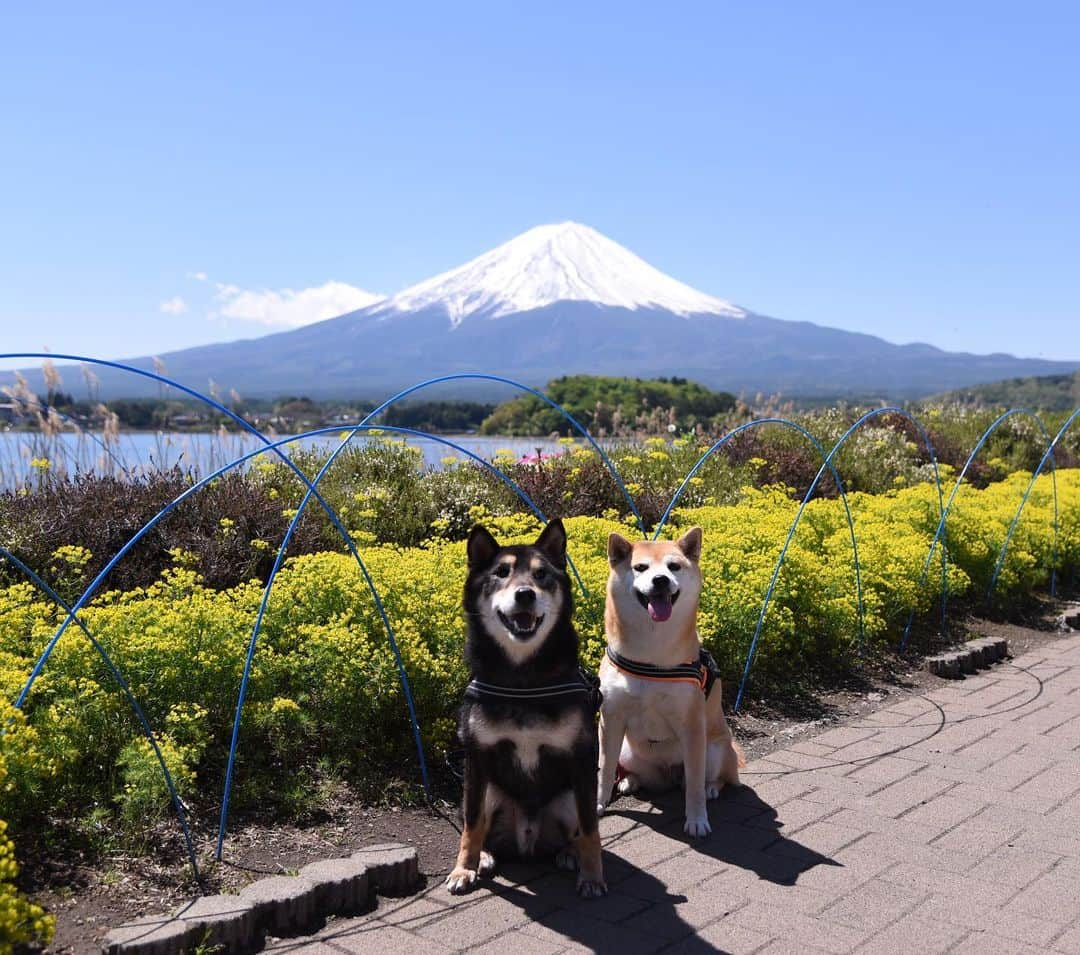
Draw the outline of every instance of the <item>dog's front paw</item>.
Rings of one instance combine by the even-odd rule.
[[[723,784],[718,782],[713,783],[706,784],[706,798],[710,801],[719,797],[723,788]]]
[[[496,861],[492,854],[486,851],[481,852],[477,873],[481,877],[489,877],[494,873],[496,866]]]
[[[688,815],[684,827],[684,832],[692,838],[701,838],[711,833],[711,827],[705,813],[697,815]]]
[[[458,866],[454,869],[447,878],[445,883],[450,893],[455,895],[462,894],[471,890],[476,884],[478,876],[477,871]]]
[[[607,807],[607,803],[598,800],[597,807],[597,816],[604,816]]]
[[[606,895],[608,890],[606,884],[601,876],[587,876],[583,873],[579,875],[577,882],[577,891],[580,896],[587,899],[598,898]]]

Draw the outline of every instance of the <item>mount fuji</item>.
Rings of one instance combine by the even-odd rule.
[[[162,355],[169,376],[202,391],[210,380],[247,396],[380,397],[429,377],[466,372],[496,373],[538,386],[559,375],[583,373],[649,377],[679,375],[730,392],[760,392],[812,397],[911,398],[1002,378],[1072,372],[1080,363],[946,352],[926,344],[895,345],[874,336],[763,316],[685,285],[589,227],[569,222],[536,227],[455,269],[433,277],[359,310],[302,327],[249,340],[193,348]],[[157,394],[152,383],[100,368],[102,396]],[[470,390],[472,396],[506,397],[505,387]],[[138,358],[125,363],[151,369],[152,358]],[[41,373],[27,374],[35,386]]]

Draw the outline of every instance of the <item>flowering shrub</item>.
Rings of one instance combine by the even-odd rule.
[[[415,780],[418,776],[397,669],[377,608],[354,560],[344,553],[320,552],[289,559],[275,582],[260,634],[241,731],[236,803],[279,799],[287,809],[326,775],[347,776],[370,794],[381,793],[389,779]],[[121,669],[154,728],[180,793],[197,814],[217,805],[240,675],[263,587],[255,580],[216,590],[200,574],[191,553],[174,548],[170,567],[149,586],[101,593],[79,615]],[[75,626],[64,634],[4,743],[6,778],[0,793],[0,816],[19,826],[35,825],[45,808],[72,818],[109,805],[129,831],[145,826],[170,808],[156,760],[97,653]],[[460,600],[466,560],[463,543],[434,536],[418,547],[364,546],[363,555],[392,625],[412,687],[428,758],[436,769],[453,740],[454,714],[466,680]],[[838,500],[812,501],[792,542],[761,632],[755,675],[762,684],[808,666],[837,666],[858,637],[857,604],[848,525]],[[728,681],[739,676],[783,540],[799,507],[784,487],[747,488],[736,505],[711,503],[675,511],[668,534],[698,523],[705,531],[700,632]],[[938,561],[919,582],[939,516],[936,487],[920,484],[878,494],[850,494],[862,565],[867,642],[895,641],[911,610],[929,615],[941,586]],[[1080,567],[1080,471],[1059,471],[1060,537],[1053,547],[1050,477],[1040,478],[1011,544],[996,591],[1000,601],[1013,601],[1046,584],[1050,565],[1074,579]],[[997,553],[1030,475],[1018,473],[984,490],[962,489],[948,523],[948,582],[951,595],[982,596],[989,584]],[[13,699],[64,616],[28,583],[0,587],[0,697]],[[635,534],[621,512],[612,508],[605,516],[567,519],[571,558],[586,590],[575,597],[585,660],[596,666],[602,652],[607,538],[611,531]],[[456,520],[489,522],[503,540],[535,538],[539,523],[527,513],[496,515],[477,504]],[[57,558],[70,568],[80,567],[84,555],[73,550]],[[672,453],[656,445],[644,454]]]
[[[54,917],[46,914],[40,906],[28,900],[19,892],[14,883],[19,871],[15,856],[14,844],[7,834],[8,823],[0,819],[0,955],[11,955],[15,947],[29,944],[44,946],[52,940],[55,924]],[[0,703],[0,783],[0,787],[7,793],[13,786],[7,779],[9,770],[9,754],[14,754],[23,774],[33,773],[35,767],[26,765],[28,759],[32,761],[36,755],[33,745],[35,733],[27,727],[25,717],[8,703]]]

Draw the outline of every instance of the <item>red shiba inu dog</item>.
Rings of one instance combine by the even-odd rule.
[[[601,813],[611,798],[619,773],[618,792],[626,795],[640,788],[665,789],[682,779],[685,787],[685,832],[695,838],[710,833],[705,801],[717,797],[724,785],[739,783],[739,767],[746,764],[726,722],[721,703],[721,688],[711,656],[701,646],[695,623],[703,580],[699,565],[703,531],[695,526],[677,541],[631,541],[612,533],[608,543],[610,571],[605,612],[607,652],[600,668],[602,693],[598,809]]]

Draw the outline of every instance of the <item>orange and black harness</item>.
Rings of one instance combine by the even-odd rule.
[[[718,667],[710,653],[702,647],[697,661],[666,668],[631,660],[616,652],[609,646],[606,651],[608,659],[618,670],[626,674],[643,679],[662,681],[687,682],[699,686],[707,698],[719,676]]]

